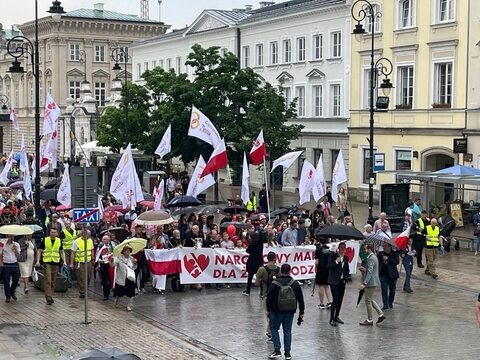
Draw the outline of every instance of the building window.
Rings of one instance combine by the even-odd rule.
[[[118,62],[120,63],[124,63],[125,61],[125,55],[127,58],[127,64],[130,60],[128,52],[129,51],[128,47],[119,47],[118,56]]]
[[[398,170],[411,170],[412,166],[412,154],[411,150],[396,150],[395,153],[395,169]]]
[[[226,48],[221,48],[220,53],[221,56],[224,57],[228,54],[228,49]]]
[[[250,53],[250,47],[248,46],[244,46],[243,49],[243,64],[244,68],[245,68],[249,67],[250,61],[249,63]]]
[[[313,115],[316,117],[321,117],[323,114],[323,86],[321,85],[316,85],[312,87],[313,92],[312,96],[313,100]]]
[[[291,88],[289,87],[283,87],[282,89],[284,98],[285,100],[285,106],[288,107],[289,107],[292,100],[291,95]]]
[[[291,50],[292,52],[291,45],[291,40],[289,39],[285,39],[287,40],[283,40],[282,45],[283,43],[283,63],[290,63],[291,61]]]
[[[80,44],[76,44],[72,43],[69,46],[70,51],[69,52],[69,57],[70,61],[80,61]]]
[[[305,148],[298,148],[294,151],[303,151],[303,153],[298,157],[297,162],[297,177],[300,179],[303,166],[305,159],[304,155],[305,151]]]
[[[437,21],[440,22],[444,22],[453,21],[454,19],[454,12],[455,0],[437,0]]]
[[[333,173],[333,171],[335,168],[336,161],[339,154],[339,150],[337,149],[331,149],[330,152],[331,153],[330,166],[331,166],[330,169],[327,169],[327,173]]]
[[[323,154],[323,149],[314,149],[314,161],[313,165],[316,166],[317,166],[318,163],[320,158]]]
[[[270,62],[272,65],[277,64],[278,64],[278,42],[276,41],[270,43]]]
[[[299,117],[305,117],[305,87],[301,86],[300,87],[296,87],[297,107],[298,118]]]
[[[80,81],[70,81],[69,84],[69,91],[70,97],[76,100],[80,97]]]
[[[453,84],[452,80],[453,76],[452,71],[452,62],[447,62],[443,63],[436,63],[434,67],[434,102],[433,106],[444,107],[451,107],[452,103],[452,96]]]
[[[97,106],[101,106],[101,107],[105,106],[106,94],[106,84],[103,82],[95,82],[95,97],[97,104]]]
[[[380,7],[378,4],[372,4],[373,12],[374,15],[376,15],[374,19],[374,26],[373,31],[374,29],[375,34],[377,34],[381,32],[381,24]],[[372,32],[372,23],[370,13],[370,8],[366,6],[366,11],[368,12],[367,16],[365,18],[365,29],[366,33],[371,34]]]
[[[141,63],[137,63],[137,79],[140,80],[141,78],[142,72],[142,68]]]
[[[177,75],[181,74],[181,61],[182,63],[181,57],[176,57],[176,71]]]
[[[341,49],[342,49],[342,45],[341,32],[340,31],[331,33],[331,57],[333,58],[337,58],[342,56]]]
[[[413,105],[414,87],[414,66],[402,66],[398,68],[398,90],[399,88],[397,99],[397,108],[411,109]]]
[[[159,67],[163,69],[164,67],[164,60],[159,60]]]
[[[399,28],[406,28],[413,27],[414,25],[414,11],[415,7],[414,0],[400,0],[398,8],[399,18]]]
[[[257,44],[256,47],[256,66],[263,66],[263,44]]]
[[[297,61],[301,62],[306,60],[306,46],[305,37],[299,37],[301,38],[297,38]]]
[[[52,57],[52,49],[50,44],[48,44],[47,47],[47,60],[50,61],[51,61]]]
[[[331,96],[332,112],[331,112],[333,117],[337,117],[341,116],[341,88],[340,84],[332,84],[331,87]]]
[[[171,59],[169,58],[167,59],[166,60],[166,68],[165,70],[169,71],[171,68]]]
[[[313,60],[319,60],[323,58],[323,38],[322,34],[318,34],[313,37]]]
[[[155,69],[157,66],[157,62],[158,61],[154,60],[152,62],[152,69]]]
[[[149,66],[148,62],[144,62],[144,71],[148,71],[149,67]]]
[[[365,184],[369,184],[370,174],[370,152],[369,148],[363,148],[362,151],[363,151],[362,158],[363,162],[362,171],[362,183]],[[376,152],[376,148],[374,148],[374,153]]]
[[[105,45],[96,45],[95,48],[95,61],[98,62],[105,62]]]

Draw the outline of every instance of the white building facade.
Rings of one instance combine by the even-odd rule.
[[[141,74],[146,70],[159,66],[192,76],[193,70],[184,64],[193,44],[198,44],[203,47],[218,46],[222,53],[232,52],[240,58],[242,67],[250,67],[266,81],[277,87],[282,87],[284,95],[289,102],[297,98],[297,117],[290,122],[305,125],[299,138],[291,143],[291,148],[304,150],[303,157],[287,171],[273,174],[271,178],[272,187],[277,190],[296,191],[303,159],[316,164],[321,154],[327,181],[331,179],[331,174],[338,152],[341,148],[348,164],[348,130],[350,98],[350,29],[351,25],[349,1],[341,0],[297,0],[275,4],[263,2],[260,9],[204,10],[189,27],[136,43],[131,47],[134,80],[141,82]],[[264,182],[260,171],[252,171],[250,179],[254,187]]]

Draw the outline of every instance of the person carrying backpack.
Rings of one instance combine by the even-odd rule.
[[[267,254],[267,265],[260,267],[256,274],[255,286],[260,286],[260,296],[262,303],[262,307],[266,315],[266,301],[268,289],[272,283],[278,276],[280,269],[276,264],[276,254],[272,251]],[[271,343],[272,341],[269,318],[270,317],[266,316],[267,320],[267,325],[265,334],[266,338],[266,342]]]
[[[274,349],[268,358],[273,359],[280,358],[282,354],[280,353],[281,346],[279,334],[280,325],[283,329],[285,358],[287,360],[291,359],[291,343],[292,337],[291,333],[294,316],[296,312],[298,302],[299,316],[297,324],[300,325],[303,320],[305,307],[302,289],[297,281],[294,280],[290,275],[291,266],[288,264],[282,264],[280,271],[280,276],[274,280],[268,290],[266,303],[267,313],[270,317],[270,328]]]

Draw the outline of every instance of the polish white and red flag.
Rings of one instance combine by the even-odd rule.
[[[144,250],[150,272],[154,275],[165,275],[181,273],[181,266],[180,253],[177,249],[157,251],[159,250],[149,250]]]
[[[40,167],[43,168],[46,161],[47,165],[48,165],[48,159],[54,169],[57,168],[57,160],[58,138],[58,132],[57,128],[52,132],[50,133],[49,138],[49,139],[43,153],[41,162]]]
[[[12,107],[10,111],[10,119],[12,122],[13,128],[18,131],[19,130],[19,126],[18,122],[17,113],[15,107]]]
[[[263,134],[263,129],[262,129],[254,143],[249,155],[251,160],[252,165],[259,165],[264,162],[264,160],[267,154],[266,151],[266,147]]]
[[[46,102],[44,110],[44,118],[43,135],[45,135],[57,131],[58,125],[58,120],[60,116],[61,112],[59,107],[54,100],[50,94],[48,93],[46,98]]]
[[[408,245],[408,241],[410,236],[410,229],[411,231],[410,225],[408,228],[396,237],[395,242],[396,247],[401,250],[405,250],[406,249]]]
[[[228,160],[226,148],[224,139],[223,138],[214,150],[201,174],[202,178],[221,169],[226,167],[228,164]]]
[[[155,188],[153,192],[154,198],[154,210],[161,210],[162,208],[162,201],[164,196],[164,192],[165,186],[164,180],[163,178],[159,184],[158,188]]]

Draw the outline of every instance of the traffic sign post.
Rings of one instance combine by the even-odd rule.
[[[98,223],[100,219],[99,216],[99,209],[97,208],[77,208],[73,209],[73,221],[76,223],[80,223],[84,224],[91,223]]]
[[[374,156],[374,166],[373,168],[374,172],[385,171],[385,153],[375,153]]]

